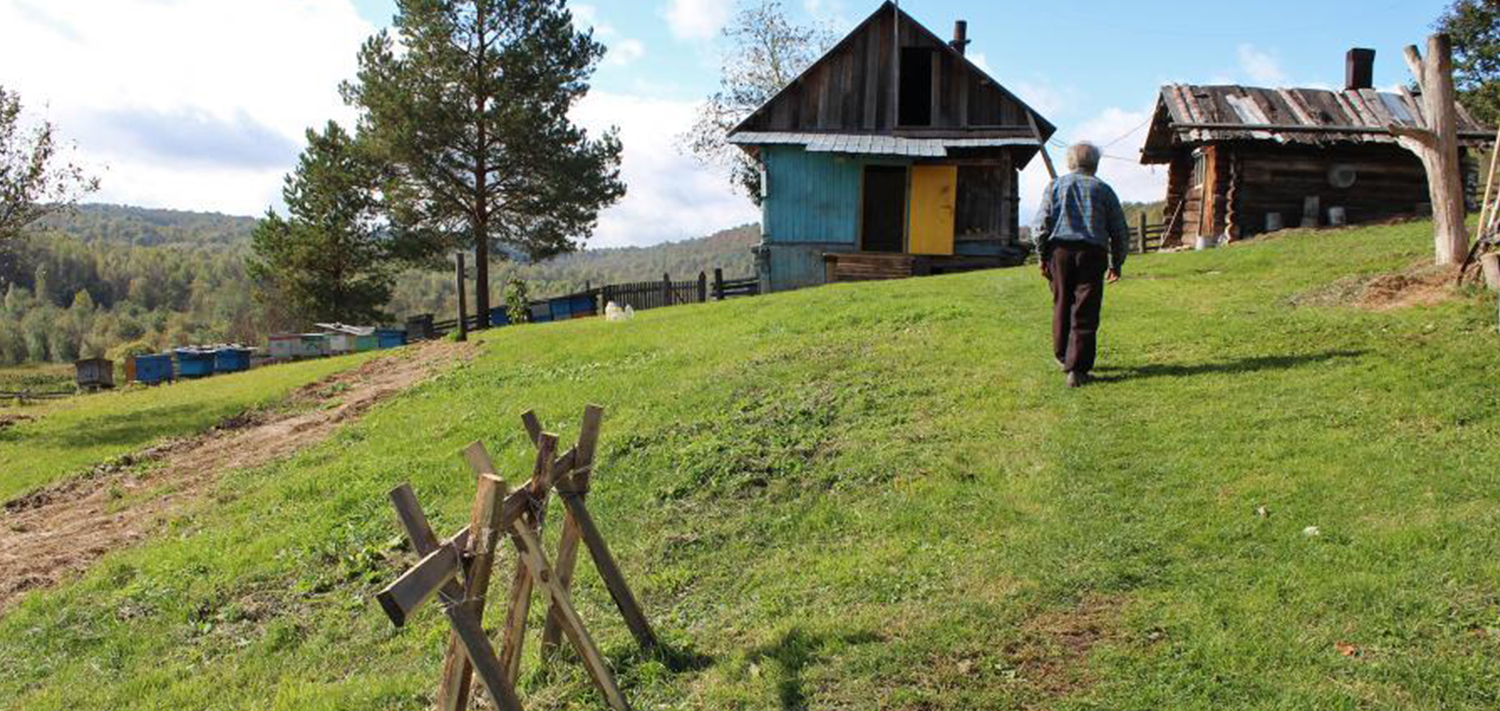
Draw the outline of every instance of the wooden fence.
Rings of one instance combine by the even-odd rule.
[[[722,269],[715,269],[712,278],[701,272],[695,280],[674,281],[665,273],[662,280],[607,285],[568,295],[533,301],[530,305],[534,314],[540,310],[557,309],[556,302],[569,302],[566,318],[601,314],[606,304],[613,302],[622,307],[628,306],[637,311],[676,305],[759,295],[760,291],[758,276],[725,280]],[[425,337],[439,337],[458,329],[458,318],[429,321],[430,316],[419,316],[407,321],[412,340],[419,340]],[[478,314],[465,314],[465,331],[479,328]],[[581,310],[578,305],[584,301],[590,302],[591,309]]]
[[[1144,253],[1161,250],[1168,226],[1164,223],[1148,224],[1145,214],[1140,214],[1138,218],[1137,224],[1131,228],[1131,240],[1130,251],[1136,253]]]
[[[673,282],[668,274],[664,274],[662,281],[629,283],[603,286],[599,297],[605,303],[614,302],[622,308],[629,306],[636,311],[690,303],[701,303],[707,301],[707,277],[701,272],[697,280]]]

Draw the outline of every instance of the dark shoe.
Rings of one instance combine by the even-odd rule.
[[[1070,372],[1067,377],[1067,386],[1070,388],[1077,388],[1088,384],[1092,381],[1092,377],[1088,373]]]

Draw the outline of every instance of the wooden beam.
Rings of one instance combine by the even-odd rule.
[[[376,595],[377,599],[388,616],[396,627],[402,627],[413,612],[459,574],[462,555],[457,547],[451,544],[437,548]]]
[[[1047,149],[1047,139],[1043,136],[1035,117],[1035,114],[1030,111],[1026,111],[1027,118],[1032,132],[1038,143],[1040,152],[1051,180],[1056,180],[1058,176],[1056,169]]]
[[[507,684],[493,648],[474,609],[463,603],[464,588],[451,579],[439,591],[445,613],[449,620],[463,658],[469,667],[475,669],[500,711],[522,711],[522,705],[512,686]],[[441,546],[462,550],[468,545],[468,528],[463,530],[446,544],[439,544],[409,485],[402,484],[391,491],[389,495],[398,513],[398,518],[417,551],[425,556],[433,554]],[[450,679],[458,679],[459,675],[449,673],[450,666],[445,659],[444,686],[439,688],[439,709],[464,709],[466,705],[455,706],[459,701],[454,689],[446,688]],[[464,674],[462,679],[463,699],[467,699],[470,674]],[[489,494],[493,500],[503,496],[504,486],[501,481],[498,493]],[[488,547],[493,550],[493,539]]]

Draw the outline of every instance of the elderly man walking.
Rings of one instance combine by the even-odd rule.
[[[1068,387],[1078,387],[1087,383],[1095,366],[1097,339],[1105,281],[1118,282],[1126,255],[1128,228],[1118,197],[1108,185],[1095,176],[1101,156],[1099,149],[1088,143],[1078,143],[1067,151],[1068,174],[1055,179],[1047,188],[1034,225],[1035,242],[1040,255],[1042,275],[1050,281],[1054,303],[1053,320],[1054,356],[1067,376]]]

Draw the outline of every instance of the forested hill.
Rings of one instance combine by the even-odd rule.
[[[47,218],[25,241],[0,254],[0,365],[37,361],[70,361],[78,357],[105,354],[127,343],[155,350],[180,345],[229,341],[262,345],[268,332],[311,325],[271,323],[252,298],[254,288],[243,268],[256,218],[110,205],[84,205],[73,211]],[[759,241],[759,226],[747,225],[700,238],[645,247],[588,250],[536,264],[494,263],[492,287],[497,298],[506,280],[513,277],[527,282],[534,296],[548,296],[580,289],[585,283],[600,284],[660,279],[665,272],[680,280],[721,267],[732,277],[752,274],[751,247]],[[395,323],[417,313],[452,314],[457,300],[451,269],[436,266],[431,270],[403,273],[386,311]]]
[[[210,213],[182,211],[102,204],[88,204],[69,211],[46,217],[34,230],[59,232],[87,242],[121,243],[140,246],[183,245],[246,246],[256,223],[257,218]]]

